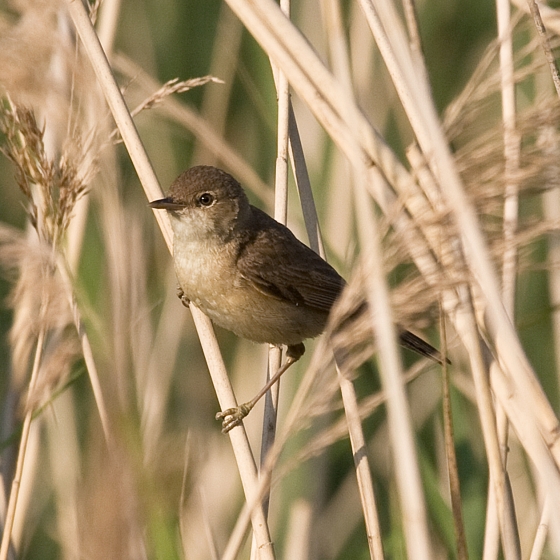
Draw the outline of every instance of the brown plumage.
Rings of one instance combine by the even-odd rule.
[[[248,340],[288,346],[288,359],[276,378],[304,353],[304,339],[317,337],[325,328],[330,310],[345,286],[345,281],[330,265],[295,237],[289,229],[249,203],[243,189],[231,175],[212,166],[196,166],[182,173],[171,186],[168,197],[151,203],[151,207],[168,210],[174,232],[174,262],[183,302],[192,301],[217,324]],[[401,344],[437,361],[441,361],[438,351],[411,333],[402,330]],[[235,411],[225,411],[221,417],[231,416]],[[262,392],[251,403],[251,409]]]

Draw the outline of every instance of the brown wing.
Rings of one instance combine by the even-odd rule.
[[[244,278],[249,281],[261,292],[272,297],[290,302],[296,305],[303,305],[323,311],[329,312],[333,304],[340,294],[345,284],[341,276],[327,263],[313,251],[298,240],[290,230],[256,208],[252,208],[256,228],[249,228],[254,233],[241,243],[237,263],[238,269]]]

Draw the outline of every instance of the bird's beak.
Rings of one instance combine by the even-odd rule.
[[[179,210],[184,208],[186,204],[175,202],[170,196],[165,198],[161,199],[150,202],[149,205],[152,208],[156,209],[175,210]]]

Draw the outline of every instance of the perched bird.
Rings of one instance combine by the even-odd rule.
[[[318,336],[325,328],[330,310],[345,286],[345,281],[327,262],[296,238],[289,229],[250,204],[240,184],[230,174],[211,166],[196,166],[182,173],[172,184],[167,197],[150,203],[151,208],[168,210],[174,234],[174,264],[179,286],[179,296],[185,305],[192,302],[218,325],[254,342],[287,346],[287,360],[265,387],[248,403],[219,413],[216,417],[223,420],[224,433],[239,424],[269,388],[305,351],[303,340]],[[403,345],[441,363],[440,353],[427,343],[406,330],[401,330],[400,338]]]

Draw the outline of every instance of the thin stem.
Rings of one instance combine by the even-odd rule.
[[[418,464],[411,418],[404,387],[399,354],[397,349],[395,325],[390,306],[388,289],[383,271],[383,261],[374,211],[370,207],[370,202],[365,191],[358,187],[356,199],[357,214],[360,226],[360,238],[364,251],[368,257],[368,281],[366,290],[371,316],[371,320],[377,344],[382,385],[387,397],[387,413],[394,468],[402,511],[407,513],[403,516],[406,542],[408,553],[418,559],[429,560],[433,557],[429,535],[426,510]]]
[[[403,0],[404,14],[410,39],[411,49],[419,55],[422,55],[423,49],[418,23],[417,10],[415,0]]]
[[[443,360],[442,370],[443,386],[443,393],[442,397],[443,407],[443,414],[445,445],[450,485],[450,491],[457,550],[457,556],[458,560],[468,560],[468,553],[464,523],[463,518],[460,485],[454,441],[454,433],[451,403],[449,372],[448,364]],[[442,343],[444,348],[446,347],[446,341],[443,314],[440,314],[440,332],[443,333]]]
[[[90,201],[89,192],[87,192],[77,201],[74,211],[74,216],[70,223],[67,238],[68,242],[67,259],[70,266],[70,270],[75,271],[78,265],[85,233]],[[110,58],[113,48],[120,10],[121,0],[105,0],[100,7],[99,18],[97,24],[99,38],[105,52]],[[93,130],[97,127],[107,127],[106,121],[99,121],[96,109],[100,94],[99,89],[93,89],[90,93],[93,103],[88,103],[86,109],[87,129]],[[100,137],[104,135],[109,136],[109,131],[104,130],[100,132]]]
[[[121,0],[104,0],[100,7],[99,16],[97,24],[98,33],[100,41],[106,53],[112,53],[119,19],[121,4]]]
[[[327,258],[325,252],[321,236],[321,232],[315,203],[312,192],[311,185],[297,123],[292,105],[290,101],[289,126],[290,141],[289,145],[291,164],[294,171],[297,187],[301,202],[302,212],[307,233],[310,247],[323,258]]]
[[[349,436],[351,442],[358,485],[366,530],[370,557],[379,560],[383,559],[383,552],[379,519],[376,507],[373,484],[365,440],[359,414],[356,394],[353,384],[337,366],[337,372],[347,423]],[[331,56],[335,74],[344,87],[350,100],[353,96],[353,87],[350,68],[348,47],[343,24],[340,3],[336,0],[324,0],[322,3],[325,22],[328,33]],[[356,181],[360,181],[362,168],[358,167],[359,171],[354,170],[354,177]]]
[[[550,69],[553,81],[558,97],[560,97],[560,73],[548,39],[546,29],[541,16],[540,10],[536,1],[537,0],[527,0],[541,43],[546,59]]]
[[[92,388],[94,397],[99,414],[105,439],[108,445],[114,444],[111,433],[109,417],[102,390],[96,364],[93,355],[93,351],[86,330],[82,321],[79,309],[73,292],[71,279],[62,258],[59,258],[57,264],[59,273],[61,274],[62,282],[66,292],[75,325],[82,349],[82,353]]]
[[[514,240],[518,222],[518,183],[516,178],[519,170],[520,152],[520,141],[516,126],[516,103],[510,9],[509,0],[497,0],[498,35],[500,42],[499,52],[502,108],[502,118],[504,126],[504,149],[505,167],[504,174],[506,183],[503,219],[505,249],[502,262],[502,295],[505,308],[513,323],[515,310],[515,291],[517,271],[517,251]],[[496,525],[498,520],[495,501],[495,484],[490,484],[488,498],[484,550],[484,558],[498,558],[498,533]],[[496,419],[499,441],[502,452],[502,460],[506,481],[507,475],[508,424],[506,415],[501,404],[496,402]],[[504,519],[504,538],[511,544],[519,543],[513,506],[509,507],[510,500],[506,500],[505,504],[509,510]],[[509,554],[519,554],[519,545],[510,548],[514,551]]]
[[[131,117],[94,29],[82,3],[75,0],[67,0],[68,8],[103,91],[147,196],[151,200],[160,198],[163,194]],[[214,386],[222,409],[235,407],[237,403],[214,335],[210,319],[193,305],[191,311],[208,365]],[[240,427],[230,431],[230,437],[247,500],[253,504],[252,498],[256,490],[257,477],[255,461],[244,429]],[[259,547],[261,559],[273,560],[274,554],[265,514],[259,504],[255,504],[252,514],[253,527]],[[168,248],[172,253],[172,232],[167,214],[163,212],[154,211]]]
[[[68,9],[81,39],[119,130],[149,200],[154,200],[162,197],[163,193],[151,164],[144,149],[135,126],[114,76],[104,51],[82,3],[74,0],[67,0]],[[170,224],[165,214],[154,210],[155,215],[168,247],[172,246],[172,236]]]
[[[276,85],[278,106],[277,127],[277,151],[275,175],[275,191],[274,218],[282,224],[286,224],[287,218],[288,188],[288,165],[289,99],[289,84],[284,73],[272,64]],[[264,407],[261,447],[261,468],[265,463],[266,457],[274,442],[276,429],[280,388],[280,378],[267,392]],[[282,353],[280,348],[270,347],[267,373],[267,381],[273,377],[281,368]],[[270,495],[268,491],[263,498],[263,508],[266,516],[268,514]],[[281,7],[284,13],[289,17],[290,9],[290,0],[282,0]],[[253,548],[251,557],[257,557]]]
[[[264,465],[266,458],[268,452],[274,443],[276,431],[279,393],[280,389],[280,378],[266,393],[263,418],[263,423],[261,439],[261,448],[260,467]],[[279,347],[271,346],[269,349],[267,374],[265,383],[267,383],[281,367],[282,355],[282,349]],[[266,515],[268,515],[270,496],[268,493],[263,500],[263,507]]]
[[[353,383],[345,377],[337,366],[337,371],[352,449],[357,479],[366,529],[370,557],[375,560],[380,560],[384,558],[379,518],[376,506],[370,467],[367,454],[367,448],[362,428],[357,399]]]
[[[510,5],[508,0],[497,0],[498,31],[500,42],[500,48],[499,52],[500,64],[502,111],[502,118],[504,126],[504,142],[505,176],[506,185],[505,190],[504,215],[504,239],[506,248],[504,252],[502,264],[502,286],[504,306],[513,322],[514,316],[515,293],[517,258],[517,250],[514,243],[514,238],[518,223],[518,209],[519,205],[518,194],[519,187],[517,179],[520,160],[520,142],[519,135],[516,129],[516,103],[510,13]]]
[[[14,477],[12,481],[10,494],[0,549],[0,560],[6,560],[8,556],[14,522],[21,484],[32,419],[34,410],[29,409],[26,414],[24,419],[19,449]],[[42,358],[45,339],[45,331],[42,327],[38,335],[35,355],[29,387],[28,395],[32,394],[37,382],[38,375]]]
[[[548,523],[550,512],[549,500],[546,500],[541,513],[541,516],[531,551],[531,554],[529,560],[540,560],[542,557],[542,553],[545,545],[549,527]]]

